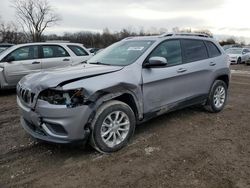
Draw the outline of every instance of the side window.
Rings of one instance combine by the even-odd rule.
[[[69,48],[73,51],[76,56],[88,56],[89,55],[84,49],[79,46],[73,45],[68,45]]]
[[[206,47],[203,41],[199,40],[184,39],[183,41],[182,39],[182,46],[184,62],[187,63],[201,60],[209,58],[208,57],[208,55]]]
[[[62,47],[57,45],[44,45],[43,47],[42,45],[43,57],[44,58],[51,58],[64,57],[68,57],[69,55],[67,51]]]
[[[221,54],[221,53],[214,43],[208,41],[204,42],[206,43],[209,55],[210,58],[220,56]]]
[[[17,49],[10,53],[7,57],[11,57],[10,56],[14,57],[15,61],[29,60],[33,59],[37,59],[39,58],[38,51],[38,46],[24,46],[26,47],[22,47]]]
[[[244,49],[243,52],[245,53],[249,53],[250,51],[248,49]]]
[[[152,53],[151,53],[149,58],[154,56],[163,57],[167,59],[168,63],[169,66],[181,64],[182,62],[181,49],[181,45],[179,40],[169,40],[162,43],[154,49]]]

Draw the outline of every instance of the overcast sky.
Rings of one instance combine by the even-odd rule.
[[[47,32],[52,33],[57,33],[80,31],[84,30],[95,31],[101,31],[105,28],[108,28],[112,31],[118,31],[123,28],[130,28],[136,30],[138,30],[143,27],[145,31],[150,30],[164,28],[171,32],[173,27],[197,29],[208,29],[217,35],[229,35],[242,36],[248,38],[250,37],[250,0],[167,0],[86,0],[50,0],[51,5],[55,8],[57,13],[63,18],[60,24],[48,29]],[[15,12],[13,8],[11,8],[11,0],[1,0],[0,13],[1,19],[4,21],[15,21]]]

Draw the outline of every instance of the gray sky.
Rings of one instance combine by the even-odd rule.
[[[133,30],[138,30],[143,27],[145,31],[163,28],[167,29],[171,31],[173,27],[197,29],[208,29],[217,35],[229,35],[242,36],[247,38],[250,37],[250,24],[249,19],[250,0],[163,0],[80,0],[50,0],[51,5],[56,9],[57,13],[61,15],[62,20],[59,25],[53,27],[48,29],[47,32],[60,34],[64,32],[70,32],[86,30],[93,31],[101,31],[106,27],[113,31],[118,31],[123,28],[129,28]],[[13,8],[11,8],[11,0],[1,0],[0,13],[1,19],[4,21],[15,21],[15,12]]]

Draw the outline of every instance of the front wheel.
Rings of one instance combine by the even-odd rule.
[[[213,84],[209,94],[205,108],[209,111],[214,113],[222,111],[226,103],[227,99],[227,90],[228,90],[227,86],[225,82],[221,80],[216,80]]]
[[[242,62],[241,58],[238,58],[237,63],[237,64],[241,64]]]
[[[109,153],[117,151],[124,147],[132,136],[134,132],[136,122],[134,113],[132,109],[126,104],[122,102],[113,100],[103,104],[97,111],[94,119],[91,126],[91,132],[90,143],[94,148],[100,152],[105,153]]]

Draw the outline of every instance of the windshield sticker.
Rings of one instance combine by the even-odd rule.
[[[126,50],[131,51],[141,51],[145,48],[143,47],[130,47]]]

